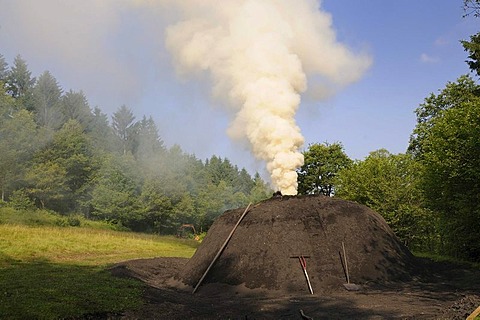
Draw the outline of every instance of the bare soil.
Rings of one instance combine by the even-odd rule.
[[[193,290],[246,208],[227,211],[215,221],[201,245],[191,259],[175,258],[163,258],[134,260],[121,263],[110,269],[114,275],[136,278],[148,284],[144,293],[145,305],[139,310],[132,310],[116,315],[105,315],[104,318],[132,319],[464,319],[480,305],[480,270],[468,266],[445,263],[437,263],[424,259],[415,258],[396,237],[381,216],[364,206],[338,199],[319,196],[276,197],[252,206],[194,294]],[[307,281],[298,256],[306,256],[306,268],[314,294],[310,294]],[[347,276],[358,290],[346,290]]]

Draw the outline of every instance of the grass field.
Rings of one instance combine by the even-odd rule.
[[[177,239],[173,237],[166,237],[78,227],[30,226],[10,224],[0,224],[0,319],[53,319],[78,317],[83,315],[114,314],[127,309],[141,308],[143,285],[138,281],[112,277],[106,268],[112,264],[129,259],[165,256],[190,257],[195,251],[197,243],[192,240]]]

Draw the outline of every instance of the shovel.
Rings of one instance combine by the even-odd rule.
[[[347,283],[342,285],[349,291],[357,291],[361,288],[359,286],[353,283],[350,283],[350,280],[348,266],[346,252],[344,242],[342,242],[343,256],[344,261],[343,262],[344,267],[347,280]]]
[[[302,255],[298,256],[294,256],[290,258],[298,258],[300,262],[302,268],[306,279],[307,281],[308,287],[311,294],[314,294],[309,277],[307,272],[306,265],[306,258],[309,258],[309,256],[305,256]]]

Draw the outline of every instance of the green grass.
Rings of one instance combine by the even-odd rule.
[[[413,253],[416,257],[428,259],[437,262],[444,262],[451,263],[457,265],[463,265],[471,268],[480,269],[480,263],[468,261],[444,255],[436,254],[437,253],[424,252],[414,251]]]
[[[157,257],[164,256],[189,257],[194,253],[197,243],[193,241],[159,236],[77,227],[27,226],[11,224],[0,224],[0,319],[53,319],[79,317],[86,315],[99,315],[112,314],[141,307],[143,284],[138,281],[113,277],[106,269],[112,264],[129,259]]]
[[[19,210],[9,207],[0,207],[0,224],[8,224],[34,226],[55,226],[68,227],[72,226],[77,227],[84,227],[107,230],[126,231],[123,227],[109,223],[105,221],[97,221],[89,220],[78,214],[66,215],[61,215],[52,211],[36,209],[28,210]]]
[[[38,261],[27,263],[13,263],[6,267],[0,268],[0,319],[54,319],[74,317],[78,317],[88,314],[114,314],[123,310],[140,308],[142,301],[142,283],[133,280],[113,278],[107,271],[97,267],[71,265],[50,263],[46,261]]]
[[[160,236],[85,228],[39,227],[33,227],[17,225],[0,225],[0,252],[5,256],[14,261],[24,262],[35,261],[39,259],[57,263],[72,263],[78,265],[93,265],[100,266],[125,260],[137,258],[164,257],[190,257],[195,250],[196,244],[193,240],[178,239],[172,236]]]

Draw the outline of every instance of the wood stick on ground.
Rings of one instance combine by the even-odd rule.
[[[480,305],[475,311],[466,318],[466,320],[473,320],[478,316],[480,315]]]

